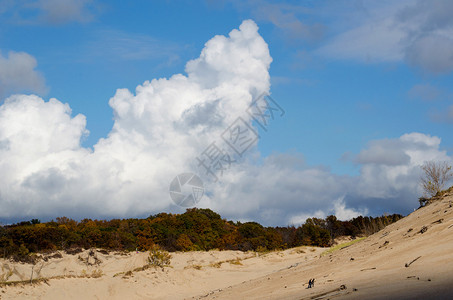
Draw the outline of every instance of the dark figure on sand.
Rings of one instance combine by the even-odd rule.
[[[308,288],[310,288],[314,287],[314,283],[315,279],[313,278],[314,279],[310,279],[308,284]]]

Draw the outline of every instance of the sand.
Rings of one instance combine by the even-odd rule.
[[[260,254],[253,252],[227,251],[192,252],[182,252],[172,253],[171,266],[163,268],[153,268],[133,271],[146,265],[148,253],[142,252],[135,252],[124,254],[112,252],[107,255],[96,251],[94,256],[90,256],[88,250],[75,255],[62,254],[62,258],[51,259],[46,262],[41,261],[34,266],[30,264],[14,263],[0,259],[0,279],[10,273],[7,281],[27,281],[27,283],[0,287],[0,299],[155,299],[182,299],[202,296],[210,293],[214,290],[218,290],[285,269],[302,261],[316,260],[324,249],[313,247],[300,247],[283,251]],[[33,267],[33,278],[51,278],[45,281],[30,284]],[[125,274],[130,270],[133,274]],[[98,260],[97,265],[94,257]]]
[[[91,257],[88,250],[75,255],[62,254],[63,258],[55,258],[32,265],[0,260],[0,280],[8,277],[7,281],[29,281],[33,270],[33,278],[52,278],[38,283],[25,283],[0,287],[0,299],[290,299],[453,299],[453,208],[449,206],[453,196],[449,195],[442,200],[416,211],[407,217],[387,227],[381,231],[346,248],[322,256],[326,249],[313,247],[303,247],[261,254],[252,252],[222,251],[172,253],[171,268],[151,268],[140,271],[132,271],[147,264],[147,253],[114,253],[104,254],[97,252]],[[315,278],[314,288],[307,288],[309,278]],[[126,275],[129,270],[133,274]]]
[[[293,268],[246,282],[220,292],[213,293],[206,299],[267,299],[453,299],[453,208],[449,206],[453,199],[451,194],[442,200],[414,212],[405,218],[387,227],[375,234],[350,246]],[[315,288],[307,289],[309,278],[315,278]]]

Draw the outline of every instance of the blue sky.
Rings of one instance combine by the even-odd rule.
[[[409,213],[416,205],[420,190],[416,189],[417,165],[426,160],[451,160],[453,110],[453,5],[448,1],[203,1],[92,1],[60,0],[14,1],[2,0],[0,4],[0,94],[2,101],[14,94],[36,94],[47,103],[50,97],[70,106],[72,119],[79,114],[85,116],[86,124],[81,130],[78,151],[95,153],[100,140],[108,141],[115,123],[130,134],[136,131],[132,120],[127,121],[127,130],[120,124],[109,102],[118,89],[126,88],[135,94],[135,88],[148,80],[172,77],[175,73],[187,76],[186,63],[199,57],[207,42],[217,35],[227,36],[245,20],[252,20],[259,27],[258,34],[267,45],[272,62],[269,69],[271,95],[286,111],[284,117],[274,120],[266,133],[261,131],[261,139],[249,157],[260,157],[259,162],[244,162],[237,174],[249,173],[247,178],[266,173],[266,161],[299,161],[280,174],[281,178],[270,179],[275,185],[287,176],[299,176],[301,182],[315,170],[325,184],[316,189],[289,186],[277,193],[285,199],[285,192],[291,190],[287,198],[281,205],[270,200],[259,200],[248,209],[237,211],[222,202],[223,197],[245,197],[250,186],[263,184],[241,179],[241,185],[234,185],[239,179],[225,178],[225,184],[212,190],[243,190],[243,194],[231,192],[224,196],[214,192],[200,205],[212,208],[233,219],[254,219],[267,224],[281,224],[296,223],[311,215],[325,216],[330,213],[337,213],[347,218],[360,213]],[[31,176],[57,168],[46,167],[44,161],[42,167],[30,168],[26,165],[14,164],[17,180],[3,185],[0,200],[3,204],[14,203],[14,209],[4,211],[0,216],[7,219],[36,215],[46,218],[62,214],[78,218],[85,212],[77,205],[85,203],[67,195],[71,189],[55,192],[52,188],[42,191],[43,187],[24,189]],[[161,210],[179,212],[171,203],[146,206],[145,213],[101,197],[97,206],[115,206],[123,209],[94,210],[93,217],[133,216],[154,213]],[[330,189],[329,179],[341,186],[313,206],[325,189]],[[0,135],[5,142],[18,132],[9,128],[4,117],[5,127]],[[123,182],[145,179],[136,176],[134,169],[121,175]],[[99,198],[104,183],[100,182],[98,189],[87,189],[86,197]],[[359,185],[366,189],[374,180],[379,191],[367,193],[356,190]],[[408,161],[386,161],[397,152],[410,157]],[[47,211],[43,208],[49,195],[54,201],[55,210]],[[163,197],[161,193],[147,190],[139,198]],[[17,200],[26,194],[36,206],[26,211],[27,201]],[[60,182],[45,172],[46,183],[52,186]],[[137,196],[123,190],[117,190],[124,199]],[[74,205],[60,204],[68,196]],[[3,105],[4,116],[9,116],[9,106]],[[264,196],[257,192],[249,195],[260,199]],[[69,176],[70,171],[60,169],[62,176]],[[64,181],[67,186],[78,186],[70,181]],[[46,155],[56,152],[46,147]],[[40,152],[29,157],[45,157]],[[126,165],[130,162],[114,156]],[[27,149],[34,149],[34,144],[27,144]],[[36,129],[40,124],[28,124]],[[403,199],[396,205],[395,199]]]

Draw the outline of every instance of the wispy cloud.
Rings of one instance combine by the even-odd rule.
[[[438,99],[442,95],[442,91],[438,88],[429,84],[417,84],[412,87],[408,92],[408,96],[413,99],[419,99],[425,101],[433,101]]]
[[[101,57],[108,60],[124,60],[128,61],[133,60],[154,60],[158,59],[162,60],[167,64],[172,64],[178,62],[180,58],[178,53],[180,53],[182,47],[176,43],[167,41],[160,40],[144,34],[131,33],[118,30],[99,30],[93,33],[92,40],[87,43],[84,47],[83,54],[88,59],[93,58],[98,59]]]
[[[97,7],[93,0],[20,0],[16,1],[6,0],[0,0],[0,13],[5,18],[11,22],[24,25],[29,25],[42,24],[44,23],[57,25],[74,22],[85,23],[94,20],[95,15],[98,11]]]
[[[338,59],[347,59],[371,63],[378,62],[405,62],[426,72],[437,74],[450,73],[453,69],[453,22],[451,18],[451,12],[453,8],[453,2],[447,0],[423,1],[414,1],[395,1],[365,2],[364,6],[369,8],[366,15],[361,11],[357,11],[357,15],[364,16],[354,18],[354,22],[346,29],[338,33],[316,52],[321,55]]]
[[[430,113],[429,115],[430,119],[434,122],[441,123],[453,123],[453,105],[450,105],[443,110],[441,111],[437,110]]]
[[[230,0],[225,2],[232,3],[237,10],[249,12],[252,17],[257,21],[263,23],[269,23],[274,25],[278,34],[285,42],[290,44],[311,43],[321,40],[324,36],[326,27],[322,23],[313,21],[312,17],[317,11],[305,4],[298,4],[288,3],[284,1],[254,0],[241,1],[239,0]]]
[[[312,42],[319,41],[324,35],[326,29],[324,25],[317,22],[313,23],[303,22],[304,16],[310,14],[311,10],[301,5],[292,5],[280,3],[271,3],[264,1],[257,3],[255,1],[251,1],[252,5],[252,15],[259,21],[269,22],[276,26],[283,34],[284,38],[292,43],[300,41],[305,41]]]

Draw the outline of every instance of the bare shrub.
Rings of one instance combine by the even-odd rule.
[[[424,172],[420,180],[425,194],[432,197],[441,192],[447,182],[453,177],[452,168],[446,161],[427,161],[420,167]]]

